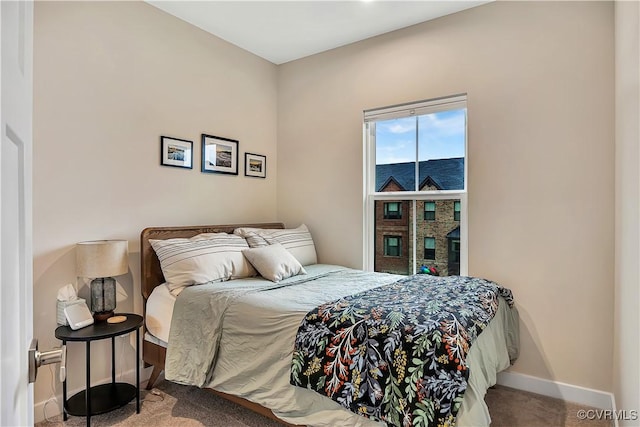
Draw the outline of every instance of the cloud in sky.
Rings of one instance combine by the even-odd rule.
[[[432,136],[462,136],[465,128],[465,122],[466,118],[463,110],[454,110],[419,116],[420,128],[424,131],[428,131]]]
[[[416,147],[415,134],[417,125],[418,131],[418,156],[420,160],[460,157],[465,156],[466,112],[465,108],[460,110],[445,111],[418,116],[376,122],[376,164],[383,164],[416,161]]]
[[[392,134],[404,134],[410,132],[415,133],[415,119],[412,117],[408,118],[404,118],[385,122],[381,122],[388,132]]]
[[[393,144],[385,144],[381,145],[377,144],[376,154],[377,164],[398,163],[415,161],[415,137],[410,139],[396,138]],[[380,159],[385,159],[385,162],[380,162]]]

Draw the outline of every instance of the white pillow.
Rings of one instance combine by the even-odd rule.
[[[224,233],[204,233],[190,238],[180,238],[161,240],[149,240],[159,259],[167,285],[173,294],[177,295],[183,287],[217,281],[256,276],[256,271],[243,255],[242,250],[249,248],[245,239],[236,235]]]
[[[260,274],[263,277],[274,282],[278,282],[289,277],[301,274],[306,274],[305,270],[295,257],[279,243],[261,247],[242,250],[244,255]]]
[[[280,243],[286,249],[304,266],[317,263],[317,256],[315,246],[311,235],[306,225],[302,224],[298,228],[292,229],[270,229],[248,228],[236,228],[233,233],[245,237],[250,247],[262,247],[268,244]]]

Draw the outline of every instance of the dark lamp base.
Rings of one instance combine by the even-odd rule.
[[[114,311],[109,311],[107,312],[94,312],[93,317],[95,322],[101,322],[106,321],[106,320],[114,315]]]

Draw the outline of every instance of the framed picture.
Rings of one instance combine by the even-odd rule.
[[[264,178],[266,177],[266,156],[250,153],[245,153],[245,176]]]
[[[192,169],[193,155],[193,142],[188,140],[179,139],[165,136],[161,136],[161,165],[185,168]]]
[[[239,141],[210,135],[202,134],[202,172],[213,173],[238,174],[238,151]]]

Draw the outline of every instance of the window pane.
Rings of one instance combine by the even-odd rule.
[[[406,275],[413,274],[413,261],[412,224],[409,219],[413,211],[413,202],[409,201],[399,201],[400,208],[405,215],[400,219],[390,220],[384,218],[384,204],[390,202],[382,201],[377,201],[374,203],[375,215],[375,239],[374,248],[375,252],[374,261],[374,269],[375,271]]]
[[[425,237],[424,242],[424,259],[429,260],[435,260],[436,256],[435,242],[435,238],[429,237]]]
[[[449,255],[448,259],[450,264],[454,264],[457,263],[458,265],[458,272],[450,274],[459,274],[460,252],[460,241],[456,239],[450,239],[449,242]]]
[[[415,179],[416,150],[416,131],[417,121],[416,116],[375,122],[376,175],[375,192],[399,191],[416,191]]]
[[[375,143],[376,155],[375,192],[403,191],[464,190],[464,172],[466,129],[466,109],[458,109],[396,119],[375,122]],[[418,168],[418,181],[416,184],[416,164]]]
[[[435,214],[436,206],[435,202],[424,202],[424,219],[427,220],[435,220]]]
[[[464,171],[466,128],[466,109],[457,109],[418,116],[418,149],[419,171],[419,190],[464,190]]]
[[[440,276],[460,274],[460,222],[454,219],[454,206],[459,204],[459,200],[434,200],[429,201],[399,201],[395,202],[375,201],[375,243],[374,270],[399,274],[412,274],[420,271],[422,266],[435,268]],[[385,204],[397,203],[401,211],[406,214],[400,219],[390,220],[384,217]],[[434,221],[420,221],[420,213],[425,212],[425,204],[429,208],[431,202],[435,205],[435,210],[441,213]],[[413,203],[416,203],[415,211],[418,217],[415,227],[415,237],[413,226]],[[413,245],[417,243],[415,258]]]
[[[460,274],[460,269],[459,248],[456,260],[451,259],[452,255],[449,250],[449,241],[452,239],[460,241],[460,222],[453,220],[454,206],[459,200],[452,199],[448,200],[437,200],[417,201],[419,210],[422,204],[429,206],[429,203],[435,203],[435,209],[439,216],[432,221],[417,221],[416,226],[416,240],[422,244],[424,249],[420,251],[418,258],[423,257],[423,259],[418,259],[417,271],[420,271],[422,266],[435,268],[440,276]]]
[[[399,236],[384,236],[384,249],[385,247],[384,255],[387,256],[400,257],[402,252],[401,243],[402,238]]]
[[[425,249],[435,249],[435,238],[431,237],[426,237],[424,240],[424,245]]]
[[[402,215],[401,202],[388,202],[384,204],[384,219],[401,219]]]
[[[460,221],[460,210],[461,208],[459,200],[454,203],[454,220],[456,221]]]

